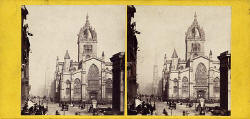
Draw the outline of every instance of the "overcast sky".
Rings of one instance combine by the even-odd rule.
[[[44,86],[45,82],[45,72],[46,74],[46,78],[48,82],[53,80],[56,63],[56,57],[59,56],[59,60],[63,61],[66,50],[70,50],[69,51],[70,58],[77,62],[77,35],[85,23],[87,13],[89,16],[89,20],[92,27],[96,29],[97,35],[97,39],[98,43],[97,48],[97,55],[100,56],[103,50],[105,52],[106,60],[110,62],[109,58],[114,54],[125,50],[126,7],[124,6],[109,6],[111,5],[102,6],[98,5],[94,6],[58,6],[50,6],[32,5],[30,6],[26,6],[29,12],[27,18],[27,22],[29,25],[29,30],[34,36],[30,38],[31,47],[30,62],[30,74],[31,94],[36,95],[43,95]]]
[[[142,34],[137,35],[138,41],[138,45],[139,49],[137,59],[137,71],[139,87],[140,92],[145,93],[151,93],[151,90],[145,88],[145,87],[149,88],[152,82],[153,78],[153,65],[156,64],[158,65],[158,74],[161,78],[162,74],[162,71],[164,55],[166,53],[168,59],[170,59],[175,48],[180,59],[185,59],[185,33],[194,20],[194,13],[197,12],[197,19],[200,26],[203,27],[205,34],[205,55],[208,56],[210,50],[212,50],[214,60],[217,60],[217,56],[221,53],[227,50],[230,50],[231,32],[231,7],[221,6],[215,7],[217,6],[135,6],[136,8],[135,18],[137,30]]]

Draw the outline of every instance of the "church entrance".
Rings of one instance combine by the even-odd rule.
[[[204,90],[198,90],[197,93],[197,99],[203,98],[204,99],[205,99],[205,95],[206,91]]]
[[[89,99],[92,100],[97,100],[97,94],[99,94],[95,91],[93,91],[89,93]]]

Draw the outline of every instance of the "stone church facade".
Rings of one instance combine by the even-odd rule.
[[[198,24],[196,12],[194,16],[194,21],[185,34],[185,59],[179,58],[175,49],[174,50],[171,58],[167,59],[166,53],[164,59],[163,72],[162,70],[163,76],[163,85],[164,83],[163,92],[163,97],[166,99],[189,99],[193,100],[201,98],[208,99],[213,99],[218,100],[220,96],[220,73],[219,69],[220,63],[212,59],[212,51],[210,50],[209,54],[205,54],[204,49],[206,39],[205,38],[205,33],[202,27]]]
[[[87,14],[86,18],[86,22],[84,26],[80,30],[78,37],[77,43],[78,47],[78,57],[77,61],[73,61],[70,57],[68,50],[66,52],[64,57],[64,61],[60,62],[58,56],[56,62],[56,68],[54,82],[55,95],[54,96],[56,102],[72,102],[89,101],[94,99],[98,101],[107,101],[111,103],[112,99],[112,63],[105,61],[105,56],[103,51],[101,57],[97,57],[97,34],[94,28],[90,24],[89,19]]]

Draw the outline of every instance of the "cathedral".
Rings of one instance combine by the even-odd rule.
[[[179,58],[175,49],[174,50],[171,58],[167,59],[166,54],[165,55],[164,60],[162,80],[164,85],[163,90],[163,97],[166,99],[189,99],[193,100],[202,98],[207,99],[211,99],[218,100],[220,97],[220,73],[219,68],[221,63],[212,59],[212,51],[210,50],[209,54],[205,54],[204,49],[206,39],[205,38],[205,33],[202,27],[198,24],[196,12],[194,16],[194,21],[185,34],[185,59]]]
[[[105,56],[103,51],[101,57],[97,57],[97,34],[94,28],[90,24],[89,19],[87,14],[86,18],[86,22],[84,26],[80,30],[78,37],[77,43],[78,47],[78,57],[77,61],[73,61],[70,57],[70,54],[67,49],[64,57],[64,61],[60,62],[58,56],[56,62],[56,67],[54,83],[55,87],[53,88],[55,89],[54,94],[54,98],[56,102],[75,102],[95,100],[100,101],[105,101],[111,103],[112,99],[112,63],[105,61]]]

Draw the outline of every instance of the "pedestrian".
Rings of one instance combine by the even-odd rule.
[[[57,109],[55,115],[60,115],[59,111]]]
[[[167,116],[168,114],[166,110],[165,111],[165,107],[163,110],[163,114]]]
[[[156,106],[154,101],[153,111],[154,110],[156,110]]]

